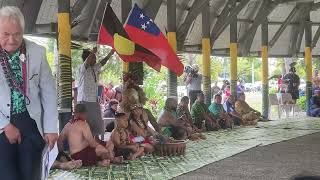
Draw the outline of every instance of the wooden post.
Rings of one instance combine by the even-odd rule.
[[[58,43],[59,63],[58,88],[59,86],[58,93],[58,105],[59,103],[58,111],[59,109],[60,131],[71,117],[72,107],[72,78],[71,55],[71,37],[70,14],[70,1],[58,0]]]
[[[237,40],[237,18],[236,14],[233,18],[231,23],[230,24],[230,62],[231,86],[231,94],[235,97],[237,97],[237,93],[236,89],[237,85],[237,59],[238,53]],[[236,5],[234,2],[234,6]]]
[[[167,37],[168,37],[168,41],[174,51],[176,52],[177,48],[176,31],[176,0],[171,0],[167,1],[167,27],[168,32]],[[167,78],[167,97],[177,97],[177,78],[176,74],[169,70],[168,69]]]
[[[310,99],[312,95],[312,46],[311,48],[312,40],[312,33],[310,17],[310,12],[308,12],[307,19],[306,18],[305,36],[305,56],[306,74],[306,95],[307,111],[307,115],[311,115],[309,114],[310,104]]]
[[[206,6],[204,6],[202,13],[202,57],[203,65],[202,69],[203,79],[203,90],[205,97],[205,102],[207,105],[211,104],[211,76],[210,72],[211,68],[210,59],[211,52],[210,39],[210,16],[209,1],[207,0]]]
[[[268,97],[269,93],[268,68],[268,19],[265,19],[263,23],[261,25],[261,31],[262,45],[261,49],[262,67],[262,115],[267,118],[268,118],[269,112],[269,99]]]

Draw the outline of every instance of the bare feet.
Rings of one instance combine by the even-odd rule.
[[[124,160],[123,156],[117,156],[119,157],[114,157],[112,161],[112,163],[121,164],[125,161]]]
[[[206,136],[201,133],[199,133],[199,137],[204,140],[208,139],[206,137]]]
[[[110,160],[106,159],[103,160],[98,162],[98,165],[102,167],[109,167],[110,165]]]
[[[76,167],[75,168],[77,169],[81,167],[82,165],[82,160],[71,160],[75,163]]]
[[[81,167],[82,166],[82,162],[81,159],[79,164],[79,161],[73,161],[63,162],[59,163],[59,169],[68,170],[76,169]]]

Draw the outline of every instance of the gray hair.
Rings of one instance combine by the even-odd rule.
[[[25,27],[25,20],[23,15],[19,8],[15,6],[5,6],[0,9],[0,19],[3,18],[9,18],[10,20],[14,20],[19,23],[23,31],[24,31]]]

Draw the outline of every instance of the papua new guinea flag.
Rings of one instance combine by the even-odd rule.
[[[111,46],[117,53],[122,60],[126,62],[139,62],[143,61],[151,67],[157,71],[160,71],[161,67],[161,59],[155,55],[155,54],[139,45],[134,43],[129,37],[122,24],[114,12],[109,3],[106,7],[102,23],[100,27],[98,39],[98,44],[107,45]]]
[[[157,26],[152,19],[145,15],[142,9],[141,9],[135,4],[128,18],[127,22],[124,27],[125,30],[128,34],[131,40],[136,43],[147,49],[157,56],[161,59],[161,64],[169,69],[179,76],[183,74],[184,67],[180,60],[168,42],[166,38]]]

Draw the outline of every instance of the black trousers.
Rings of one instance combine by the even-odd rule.
[[[41,135],[38,130],[36,123],[33,119],[32,120],[27,112],[11,116],[11,123],[17,127],[20,131],[22,138],[20,144],[10,144],[4,132],[0,134],[0,179],[7,180],[36,180],[40,179],[40,172],[42,151],[45,145],[45,143]]]

